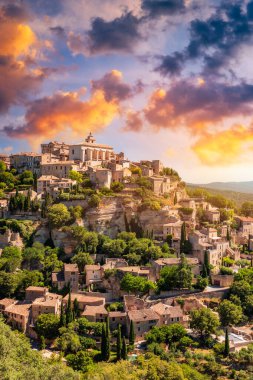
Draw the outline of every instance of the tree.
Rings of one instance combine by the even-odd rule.
[[[224,356],[226,356],[226,358],[229,354],[230,350],[230,344],[229,340],[228,329],[226,329],[225,334],[225,343]]]
[[[59,318],[57,315],[49,313],[50,314],[43,314],[39,315],[35,323],[35,330],[38,335],[39,336],[43,336],[48,339],[52,339],[56,337],[58,335],[59,325],[60,327],[59,321],[60,323]]]
[[[67,208],[64,204],[59,203],[59,204],[52,205],[52,206],[48,208],[47,216],[50,224],[53,228],[58,228],[68,223],[71,217],[69,212]]]
[[[80,313],[78,301],[75,297],[73,304],[73,312],[74,318],[78,318],[80,315]]]
[[[65,312],[63,307],[63,303],[61,303],[60,319],[59,326],[62,327],[66,326],[66,317]]]
[[[125,336],[123,336],[122,348],[121,357],[124,361],[125,360],[127,359],[127,347],[126,343]]]
[[[4,161],[1,160],[0,163],[0,171],[1,173],[6,171],[7,169],[7,167]]]
[[[22,257],[21,250],[17,247],[13,246],[8,246],[4,248],[1,256],[0,263],[3,262],[3,269],[8,272],[14,272],[18,267],[19,269],[21,265]]]
[[[75,181],[79,184],[83,182],[83,175],[80,173],[74,170],[70,170],[68,176],[71,180]]]
[[[94,207],[94,208],[99,206],[100,202],[100,197],[96,194],[92,194],[88,201],[88,205],[92,208]]]
[[[116,182],[112,182],[111,187],[111,189],[112,191],[118,193],[116,192],[121,192],[123,190],[124,186],[121,182],[115,181]]]
[[[90,256],[90,254],[86,252],[81,252],[81,251],[72,257],[71,262],[77,264],[79,272],[81,273],[84,272],[85,266],[85,265],[89,264],[93,264],[94,262]]]
[[[71,303],[71,290],[69,290],[69,294],[66,310],[66,325],[67,325],[72,322],[73,318],[72,308]]]
[[[67,364],[75,370],[78,371],[86,372],[87,371],[87,367],[93,364],[93,362],[92,358],[89,354],[89,353],[84,351],[80,351],[75,354],[69,354],[66,356]]]
[[[206,250],[204,253],[204,264],[205,270],[207,274],[207,278],[210,274],[210,267],[208,253]]]
[[[198,334],[199,334],[202,339],[208,338],[211,334],[215,334],[219,325],[219,320],[218,318],[210,309],[206,308],[202,308],[198,310],[192,310],[190,314],[190,328],[192,328]]]
[[[106,347],[107,345],[106,340],[107,340],[105,324],[103,324],[102,329],[101,346],[101,357],[104,362],[106,359]]]
[[[183,253],[184,244],[186,240],[186,225],[184,221],[181,227],[181,231],[180,246],[180,253]]]
[[[135,336],[134,325],[133,320],[130,321],[130,326],[129,339],[129,343],[130,345],[134,345],[135,340]]]
[[[236,325],[242,320],[243,316],[243,314],[242,307],[234,304],[234,303],[228,300],[225,300],[220,303],[218,310],[219,315],[221,323],[223,326]]]
[[[117,360],[120,360],[121,359],[122,351],[122,341],[121,330],[121,326],[122,325],[118,324],[117,337]]]
[[[156,288],[155,284],[151,281],[146,279],[146,278],[138,276],[133,276],[132,274],[128,273],[124,275],[124,276],[120,283],[120,286],[122,290],[124,290],[129,293],[133,293],[136,294],[141,293],[145,294],[149,292],[151,289],[155,290]]]
[[[56,344],[59,350],[63,351],[65,353],[75,353],[80,350],[81,346],[81,344],[80,339],[78,335],[73,329],[69,328],[62,327],[60,330],[61,334],[61,336],[57,339]]]
[[[110,332],[109,321],[109,317],[107,317],[106,320],[106,331],[105,329],[106,334],[105,349],[105,359],[107,362],[110,358]]]

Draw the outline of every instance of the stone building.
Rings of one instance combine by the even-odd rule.
[[[52,142],[41,144],[41,150],[42,154],[46,154],[53,158],[58,158],[58,160],[63,161],[65,161],[69,159],[69,145],[68,145],[63,142],[61,143],[59,142],[54,141]]]
[[[37,193],[40,194],[47,192],[54,198],[63,190],[70,189],[75,185],[76,185],[76,181],[68,178],[61,178],[61,179],[52,175],[44,175],[37,179]]]
[[[10,169],[10,156],[6,154],[2,153],[0,153],[0,161],[3,161],[5,164],[7,169]]]
[[[44,176],[52,176],[60,178],[68,178],[70,170],[71,171],[72,170],[76,171],[80,170],[80,165],[75,163],[74,161],[61,161],[57,162],[46,162],[41,164],[41,175]]]
[[[109,161],[115,157],[115,154],[112,147],[107,145],[101,144],[97,144],[95,139],[90,132],[84,143],[71,145],[70,144],[69,157],[70,160],[75,160],[92,165],[92,163],[97,163],[105,161]]]
[[[31,171],[38,176],[41,174],[42,155],[37,153],[31,152],[21,152],[23,153],[12,154],[10,157],[10,167],[16,169],[19,174],[27,170]]]
[[[79,280],[79,273],[78,266],[75,264],[64,264],[63,270],[59,272],[52,272],[52,285],[60,290],[64,288],[69,286],[70,288],[73,292],[77,292],[78,290],[79,284],[78,286]]]

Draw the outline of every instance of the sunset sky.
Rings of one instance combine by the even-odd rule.
[[[39,151],[40,143],[55,140],[71,143],[81,142],[91,130],[99,142],[113,145],[116,152],[124,151],[130,160],[148,159],[160,159],[167,165],[177,170],[185,181],[200,183],[215,181],[252,180],[253,150],[253,1],[188,0],[0,0],[0,152]]]

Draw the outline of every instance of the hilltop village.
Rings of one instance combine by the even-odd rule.
[[[174,379],[247,379],[253,350],[252,312],[253,308],[253,219],[248,211],[236,209],[233,202],[220,196],[212,196],[199,190],[189,190],[176,171],[164,165],[159,159],[136,162],[128,160],[123,152],[115,153],[113,147],[97,143],[91,132],[84,141],[74,145],[56,142],[41,145],[41,153],[25,152],[9,155],[0,154],[0,310],[4,322],[28,336],[47,355],[57,355],[75,370],[92,379],[92,371],[106,371],[106,365],[101,370],[99,362],[136,362],[137,368],[143,353],[149,352],[168,363],[177,357],[183,368],[176,364],[185,376]]]

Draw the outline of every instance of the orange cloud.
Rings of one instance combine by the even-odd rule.
[[[16,20],[12,18],[6,18],[4,17],[0,19],[1,22],[0,27],[0,42],[1,40],[0,49],[0,55],[12,56],[16,58],[21,55],[25,55],[29,54],[30,49],[36,42],[36,37],[30,26],[26,25],[27,24],[20,23]]]
[[[242,158],[243,154],[248,152],[252,148],[253,138],[253,127],[247,128],[241,125],[237,125],[227,130],[221,131],[215,134],[209,133],[204,133],[192,147],[192,149],[203,164],[209,166],[226,166],[238,163],[238,161]]]
[[[32,146],[37,146],[42,140],[54,138],[58,134],[69,128],[75,136],[84,136],[89,130],[98,131],[108,126],[119,113],[119,104],[115,101],[107,101],[102,90],[95,90],[92,94],[89,100],[83,102],[80,98],[80,92],[57,93],[52,96],[47,97],[34,101],[29,107],[25,116],[25,125],[15,128],[8,126],[3,129],[11,137],[18,137],[28,139]]]

